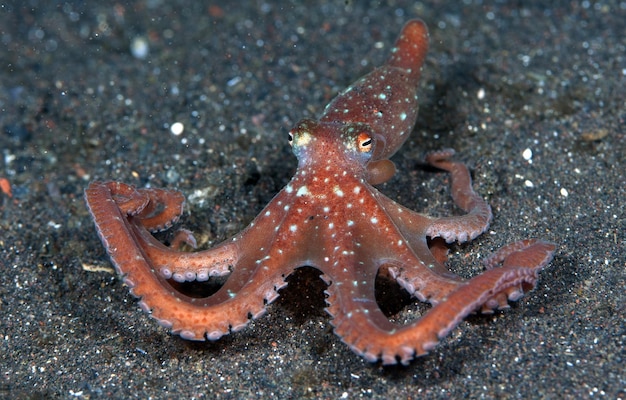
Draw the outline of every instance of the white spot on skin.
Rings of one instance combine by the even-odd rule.
[[[297,229],[297,225],[291,225],[289,228],[290,231],[292,232],[296,232],[298,228]]]
[[[399,119],[403,121],[406,120],[407,116],[408,115],[404,112],[402,112],[399,117],[401,118]]]
[[[348,220],[347,223],[348,226],[352,226],[354,225],[354,221],[350,220]]]
[[[376,217],[372,217],[370,220],[373,224],[377,224],[378,223],[378,219]]]
[[[285,191],[288,193],[292,193],[293,192],[293,188],[290,184],[285,187]]]
[[[262,262],[270,259],[272,257],[268,256],[266,256],[262,259],[259,259],[254,262],[257,264],[263,263]]]
[[[344,196],[344,192],[337,186],[336,185],[333,189],[334,192],[337,196],[342,197]]]
[[[306,185],[302,185],[298,190],[296,194],[296,196],[301,197],[309,194],[308,187],[307,189]]]
[[[353,190],[353,193],[358,195],[360,193],[361,189],[361,187],[359,186],[355,186]]]

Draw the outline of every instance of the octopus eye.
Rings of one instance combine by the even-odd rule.
[[[291,146],[293,145],[293,141],[294,137],[292,132],[290,132],[292,131],[288,132],[288,141]]]
[[[358,140],[359,151],[365,153],[370,152],[372,148],[372,144],[373,142],[371,137],[366,133],[363,132],[358,135],[357,141]]]

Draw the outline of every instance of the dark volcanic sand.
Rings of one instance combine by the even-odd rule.
[[[0,193],[0,326],[2,333],[0,398],[234,398],[259,396],[289,398],[626,398],[626,327],[625,229],[626,3],[561,1],[547,10],[543,1],[524,2],[524,8],[490,1],[436,2],[393,1],[381,6],[378,1],[282,2],[215,2],[205,7],[194,2],[149,0],[133,3],[53,2],[33,1],[0,4],[0,150],[0,177],[10,181],[13,197]],[[411,139],[394,158],[400,172],[380,190],[408,207],[440,216],[457,212],[450,201],[445,174],[425,170],[419,163],[425,151],[452,146],[473,169],[476,190],[488,199],[496,214],[490,231],[468,245],[453,247],[451,265],[456,272],[469,277],[481,271],[480,259],[507,242],[536,236],[559,243],[558,255],[542,275],[537,288],[505,312],[468,318],[428,355],[405,367],[382,368],[357,357],[331,332],[324,309],[324,285],[310,268],[294,275],[266,316],[250,324],[249,328],[213,343],[192,343],[173,336],[146,315],[113,272],[81,197],[85,187],[92,179],[114,179],[142,186],[177,188],[192,198],[181,224],[212,245],[241,230],[289,179],[296,165],[286,140],[288,129],[302,117],[318,115],[334,94],[383,61],[405,20],[422,17],[430,27],[431,46],[422,81],[420,118]],[[410,319],[422,307],[390,305],[395,320]],[[186,127],[181,136],[170,134],[169,126],[178,120]],[[150,54],[131,53],[147,43]]]

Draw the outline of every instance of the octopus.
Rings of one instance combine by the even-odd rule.
[[[261,317],[286,285],[286,277],[299,267],[316,267],[327,286],[326,301],[334,332],[356,353],[371,362],[408,364],[411,360],[428,352],[469,314],[477,312],[488,313],[504,308],[536,286],[539,273],[552,259],[556,245],[540,239],[526,239],[504,246],[484,260],[484,272],[465,280],[446,267],[449,244],[468,242],[486,231],[492,218],[491,206],[473,190],[468,166],[453,159],[454,151],[447,149],[427,154],[426,163],[450,174],[450,195],[464,215],[435,217],[412,211],[379,192],[374,186],[387,181],[397,172],[390,158],[407,139],[416,121],[418,106],[418,84],[428,47],[428,30],[421,20],[411,20],[404,26],[386,63],[355,82],[328,104],[319,120],[303,119],[289,132],[288,139],[298,163],[295,175],[248,226],[236,235],[210,249],[192,252],[188,245],[195,246],[194,234],[181,228],[167,246],[152,234],[172,227],[182,215],[186,198],[178,191],[152,188],[143,189],[119,182],[92,182],[85,191],[86,202],[99,235],[117,271],[143,309],[168,330],[187,340],[212,341],[246,327],[251,320]],[[403,324],[393,322],[383,313],[376,299],[375,280],[380,273],[391,278],[418,300],[432,305],[419,319]],[[215,293],[200,297],[187,294],[178,283],[213,280],[224,282]]]

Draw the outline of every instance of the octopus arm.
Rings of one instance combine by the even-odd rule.
[[[396,325],[387,320],[380,310],[373,297],[373,285],[358,287],[358,290],[348,291],[340,287],[351,283],[347,281],[333,280],[328,290],[328,311],[334,318],[332,322],[336,332],[351,349],[371,362],[381,361],[386,365],[400,363],[407,365],[414,357],[424,355],[463,320],[466,316],[475,311],[502,293],[506,293],[511,288],[521,288],[525,291],[532,289],[536,284],[539,271],[551,260],[554,250],[554,244],[534,240],[529,247],[522,247],[508,254],[506,250],[500,254],[496,253],[496,259],[504,255],[502,266],[490,269],[466,282],[460,284],[440,302],[419,319],[405,326]]]
[[[399,204],[376,191],[372,190],[378,201],[412,249],[416,256],[432,271],[444,277],[459,280],[458,276],[449,270],[445,265],[447,258],[447,247],[443,241],[449,243],[457,240],[461,242],[471,240],[486,230],[492,217],[491,208],[473,189],[469,171],[465,164],[449,160],[455,153],[450,149],[431,153],[426,157],[426,161],[437,168],[443,169],[451,173],[451,190],[454,203],[468,214],[460,216],[436,218],[421,214]],[[405,269],[389,268],[392,275],[411,293],[418,284],[421,274],[420,269],[414,268]],[[429,297],[429,301],[435,304],[439,301],[439,296]]]
[[[501,265],[504,267],[512,267],[517,265],[528,266],[538,266],[542,268],[550,262],[557,246],[553,243],[542,240],[534,239],[525,239],[506,245],[485,259],[483,263],[488,271]],[[510,286],[493,297],[483,304],[481,311],[483,313],[490,313],[495,309],[499,309],[508,308],[508,301],[514,301],[522,297],[524,293],[532,289],[534,285],[523,282],[516,286]]]
[[[124,216],[136,216],[142,219],[142,223],[146,228],[153,232],[164,230],[168,228],[178,220],[183,211],[185,200],[180,192],[163,189],[137,189],[133,186],[124,183],[111,181],[107,182],[100,182],[96,181],[91,183],[85,192],[85,197],[90,208],[90,202],[99,199],[114,202]]]
[[[426,235],[432,238],[441,237],[448,243],[456,241],[465,242],[475,238],[487,229],[492,218],[491,206],[473,190],[471,178],[468,168],[462,163],[449,160],[455,153],[450,149],[431,153],[426,157],[426,161],[433,166],[448,171],[451,175],[451,195],[456,205],[468,214],[460,216],[448,217],[435,219],[426,229]]]
[[[237,237],[248,245],[243,251],[237,241],[228,242],[208,251],[188,253],[167,248],[159,242],[148,232],[140,216],[144,210],[138,209],[135,203],[146,203],[130,197],[120,205],[115,201],[120,198],[112,185],[95,182],[88,187],[85,194],[88,206],[93,216],[99,234],[118,272],[129,287],[132,294],[139,298],[141,307],[163,326],[189,340],[215,340],[223,335],[243,328],[251,320],[264,314],[266,305],[278,297],[277,291],[285,285],[284,278],[295,266],[287,262],[284,267],[272,269],[267,267],[266,256],[272,241],[272,235],[260,235],[259,231],[266,233],[273,220],[265,220],[254,229],[254,223]],[[214,294],[205,298],[192,298],[176,290],[158,268],[173,262],[186,264],[183,270],[214,268],[216,276],[229,271],[228,265],[232,263],[233,271],[224,285]],[[129,216],[126,205],[132,203],[135,208]],[[155,205],[155,209],[167,209]]]
[[[446,267],[448,247],[442,239],[428,240],[426,232],[436,218],[419,213],[401,205],[378,192],[375,194],[378,202],[384,210],[412,251],[422,267],[418,267],[413,263],[413,267],[405,268],[390,266],[389,270],[392,276],[410,293],[423,300],[414,290],[422,284],[418,284],[423,269],[427,269],[447,280],[460,280],[460,278]],[[437,296],[428,296],[428,302],[437,302]]]
[[[160,189],[137,189],[130,185],[114,182],[92,182],[85,192],[85,199],[92,215],[98,232],[102,239],[105,231],[109,236],[105,245],[114,262],[127,248],[134,245],[141,245],[145,258],[150,261],[151,268],[158,271],[166,278],[173,278],[178,281],[205,280],[210,276],[221,276],[230,273],[229,266],[236,262],[238,250],[234,244],[224,243],[208,252],[183,252],[164,245],[153,237],[149,231],[161,230],[178,220],[183,211],[184,197],[180,192]],[[187,231],[183,231],[183,235],[187,235],[184,241],[194,244],[196,239]],[[124,274],[121,263],[115,262],[118,273]],[[109,212],[116,217],[111,218]],[[109,243],[114,242],[116,246]]]

